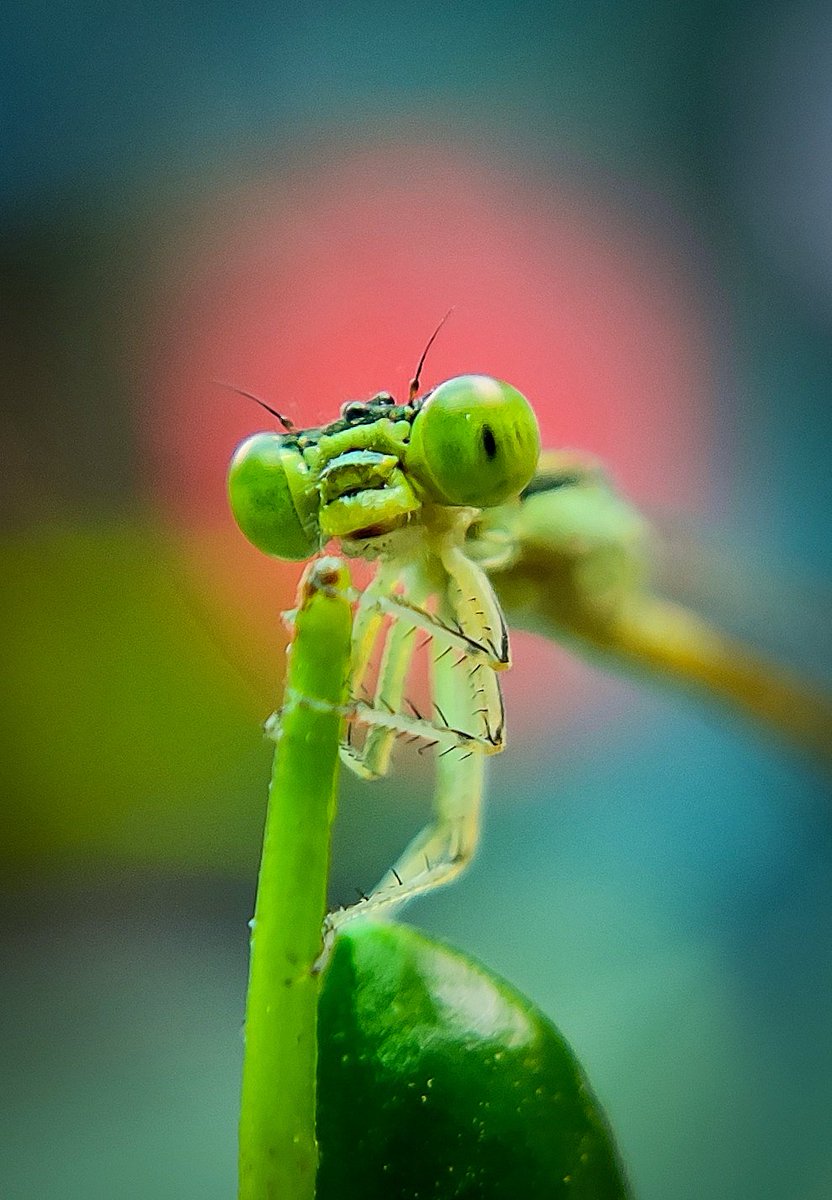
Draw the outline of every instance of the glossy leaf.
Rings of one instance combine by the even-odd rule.
[[[340,936],[324,982],[319,1011],[318,1130],[320,1153],[317,1200],[556,1200],[622,1200],[629,1195],[607,1124],[575,1057],[552,1023],[520,994],[472,960],[402,925],[364,923],[349,926]]]

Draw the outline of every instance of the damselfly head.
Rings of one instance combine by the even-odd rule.
[[[411,381],[407,403],[399,404],[389,392],[381,392],[369,399],[344,402],[338,420],[320,428],[298,429],[282,414],[252,394],[235,389],[275,416],[286,432],[257,434],[236,450],[229,472],[228,485],[232,512],[245,535],[265,553],[289,559],[308,558],[332,538],[362,547],[347,552],[376,556],[375,539],[388,548],[391,533],[432,513],[438,521],[440,509],[493,507],[520,493],[534,474],[540,448],[538,425],[528,401],[511,385],[484,375],[464,375],[449,379],[419,398],[420,375],[429,349],[450,314],[449,310],[428,340]]]

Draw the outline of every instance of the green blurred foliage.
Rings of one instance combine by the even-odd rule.
[[[2,846],[7,871],[49,861],[54,868],[104,859],[136,865],[250,871],[257,860],[263,809],[252,805],[252,796],[265,795],[271,750],[262,738],[252,696],[223,655],[171,540],[149,523],[44,527],[5,539],[0,554],[3,585],[0,594],[0,621],[6,637],[0,778],[8,827]]]

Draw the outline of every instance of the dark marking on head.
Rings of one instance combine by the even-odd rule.
[[[490,426],[486,424],[482,428],[482,444],[487,458],[491,461],[496,457],[497,451],[497,445],[494,433]]]

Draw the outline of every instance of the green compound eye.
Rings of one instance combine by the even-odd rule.
[[[407,455],[407,469],[436,501],[449,505],[495,506],[520,493],[533,476],[540,450],[540,436],[535,415],[527,400],[510,385],[486,376],[468,375],[453,378],[439,385],[428,397],[414,419]]]
[[[235,451],[228,471],[228,495],[233,516],[244,535],[259,549],[269,555],[292,560],[306,559],[317,552],[321,541],[317,518],[319,501],[317,490],[311,483],[307,466],[298,448],[281,435],[263,432],[249,437]]]

